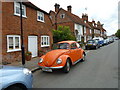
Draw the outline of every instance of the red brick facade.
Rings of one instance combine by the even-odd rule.
[[[29,50],[28,49],[28,36],[29,36],[33,35],[38,37],[38,42],[36,43],[38,43],[37,47],[38,45],[38,50],[46,50],[51,49],[52,43],[53,42],[52,35],[52,31],[51,33],[52,28],[52,24],[48,13],[34,6],[32,3],[28,2],[23,4],[26,6],[26,16],[28,17],[23,17],[23,30],[25,51]],[[21,35],[20,28],[20,16],[18,16],[14,15],[14,2],[2,2],[2,48],[3,62],[6,62],[21,61],[21,51],[7,52],[7,35]],[[48,47],[41,47],[41,35],[48,35],[50,38],[50,46]],[[37,11],[43,12],[44,14],[44,22],[37,21]]]

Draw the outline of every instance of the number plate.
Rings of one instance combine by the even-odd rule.
[[[42,68],[42,71],[51,72],[52,72],[52,69],[44,68]]]

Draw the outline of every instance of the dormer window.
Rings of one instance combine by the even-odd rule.
[[[50,16],[50,19],[52,19],[52,16]]]
[[[39,11],[37,11],[37,20],[43,22],[44,22],[44,13]]]
[[[60,17],[61,19],[65,18],[65,14],[61,14]]]
[[[86,20],[84,20],[84,23],[86,23]]]

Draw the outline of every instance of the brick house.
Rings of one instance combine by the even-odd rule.
[[[92,38],[101,37],[101,31],[97,24],[93,19],[91,23],[90,21],[89,24],[92,28],[92,35],[93,33]]]
[[[74,35],[76,36],[77,41],[81,41],[84,40],[84,33],[86,33],[87,32],[88,34],[88,29],[87,31],[86,27],[89,28],[89,27],[90,26],[85,23],[84,22],[80,17],[72,13],[72,6],[67,6],[67,10],[64,10],[62,7],[61,9],[59,4],[55,4],[54,7],[55,5],[55,12],[53,11],[48,12],[50,13],[50,17],[52,22],[52,24],[56,30],[59,25],[64,26],[69,26],[71,31],[73,34]],[[83,31],[86,30],[86,32]]]
[[[91,39],[95,37],[99,37],[106,38],[107,34],[106,36],[106,31],[103,27],[103,23],[102,25],[99,20],[97,23],[93,20],[91,21],[93,22],[88,21],[88,15],[86,14],[82,14],[82,18],[85,24],[88,24],[85,26],[89,26],[87,27],[86,28],[87,32],[85,31],[83,31],[87,33],[85,34],[84,35],[84,36],[86,39],[87,40]],[[84,38],[84,40],[85,40],[85,39]]]
[[[31,51],[32,53],[32,57],[37,57],[39,52],[40,51],[47,50],[51,49],[51,46],[53,41],[52,36],[52,31],[51,33],[52,27],[52,23],[49,17],[49,14],[43,10],[40,9],[30,2],[23,2],[22,8],[23,28],[23,34],[24,42],[25,52],[27,51]],[[2,2],[2,37],[2,59],[3,63],[6,62],[11,62],[9,63],[16,61],[21,61],[21,37],[20,20],[20,4],[17,2]]]
[[[99,29],[100,27],[100,31],[101,35],[99,35],[103,38],[107,38],[106,31],[103,27],[104,24],[101,24],[99,20],[97,23]]]
[[[86,25],[86,29],[84,29],[84,42],[86,42],[88,40],[92,39],[92,32],[93,34],[92,27],[89,25],[88,16],[87,14],[82,14],[82,19]]]

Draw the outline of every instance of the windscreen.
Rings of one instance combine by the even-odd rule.
[[[67,43],[61,43],[57,44],[57,49],[69,49],[69,44]]]

